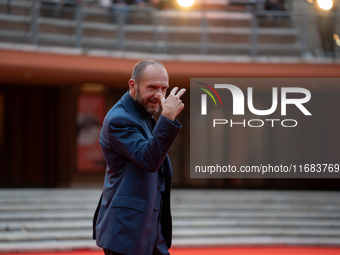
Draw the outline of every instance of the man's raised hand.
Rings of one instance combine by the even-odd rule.
[[[178,87],[174,87],[167,98],[164,98],[163,94],[157,93],[156,96],[161,101],[162,111],[162,115],[172,121],[174,121],[175,117],[183,110],[184,106],[184,105],[180,99],[180,98],[186,91],[186,89],[182,89],[180,90],[178,91]],[[177,90],[178,92],[178,93],[176,95]]]

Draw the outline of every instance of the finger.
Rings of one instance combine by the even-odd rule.
[[[174,87],[171,91],[170,94],[175,95],[179,88],[178,87]]]
[[[176,96],[179,98],[186,92],[186,89],[182,88],[184,89],[182,89],[178,92]]]

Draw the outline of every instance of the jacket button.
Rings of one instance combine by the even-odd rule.
[[[156,209],[154,209],[153,211],[155,214],[156,210]]]
[[[159,190],[162,188],[159,186],[156,188]]]

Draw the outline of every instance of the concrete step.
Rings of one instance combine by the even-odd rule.
[[[46,230],[42,230],[38,232],[32,231],[17,231],[0,233],[0,244],[1,242],[24,241],[40,241],[63,240],[89,240],[92,234],[92,232],[87,229],[85,230],[63,230],[65,231],[58,230],[52,231]]]
[[[265,219],[260,220],[256,219],[240,219],[220,218],[198,219],[194,218],[185,220],[181,219],[175,218],[172,224],[177,227],[205,227],[203,226],[210,227],[214,226],[225,227],[247,227],[251,228],[256,227],[280,227],[284,228],[301,227],[321,227],[340,228],[340,221],[338,220],[329,219],[316,221],[315,220],[287,219],[275,219],[277,220]]]
[[[49,212],[48,211],[36,213],[24,212],[11,212],[1,213],[0,216],[0,221],[17,220],[49,220],[54,219],[52,220],[59,219],[90,219],[92,218],[94,213],[94,208],[92,212],[90,211],[86,212],[82,211],[60,212],[57,211]]]
[[[327,212],[321,210],[320,212],[308,212],[310,211],[302,212],[279,212],[281,211],[273,212],[241,212],[237,211],[233,212],[227,212],[223,210],[219,211],[214,211],[212,212],[208,210],[205,211],[201,210],[200,211],[194,210],[177,210],[173,212],[174,216],[178,218],[190,218],[194,217],[201,218],[207,218],[211,217],[216,218],[238,218],[243,219],[247,218],[266,219],[268,218],[273,219],[283,218],[292,219],[302,219],[306,218],[315,220],[324,218],[328,218],[340,220],[340,216],[338,212]]]
[[[295,245],[293,246],[302,245],[335,245],[340,246],[340,238],[328,238],[330,237],[322,238],[297,238],[264,236],[260,237],[241,237],[217,237],[209,238],[205,237],[183,238],[173,237],[173,247],[187,247],[189,242],[191,247],[212,246],[219,246],[222,244],[226,246],[240,246],[277,245]],[[39,241],[21,242],[23,241],[17,242],[5,243],[0,245],[0,252],[25,252],[48,251],[62,251],[82,249],[99,250],[94,241],[92,240],[62,240],[60,241],[47,241],[43,242]]]
[[[306,238],[311,237],[319,237],[340,238],[340,229],[318,228],[279,228],[257,227],[249,228],[251,227],[226,227],[222,226],[218,227],[205,226],[201,227],[194,227],[190,226],[186,227],[182,227],[174,226],[173,235],[174,238],[182,238],[205,237],[209,238],[216,237],[238,237],[259,237],[263,236],[280,237],[302,237]],[[66,240],[90,240],[92,235],[92,228],[87,228],[83,229],[56,230],[50,231],[49,229],[37,231],[28,231],[24,229],[17,231],[7,231],[0,233],[0,243],[4,242],[33,241],[37,241]]]
[[[14,221],[10,221],[0,222],[0,231],[31,231],[52,230],[60,230],[71,229],[76,230],[83,229],[87,229],[87,230],[92,228],[92,223],[90,220],[76,219],[72,220],[66,219],[62,221],[50,220],[52,221],[17,221],[19,220]]]
[[[231,210],[227,209],[221,209],[212,207],[198,210],[194,208],[182,207],[180,209],[176,209],[176,205],[172,207],[173,217],[180,218],[229,218],[241,219],[243,220],[247,218],[266,219],[268,218],[273,219],[283,218],[284,219],[309,219],[313,220],[320,219],[333,219],[338,220],[340,219],[340,215],[338,211],[326,210],[316,210],[310,211],[306,210],[297,212],[286,210],[286,212],[283,210],[264,210],[238,211],[240,210],[244,210],[244,208]],[[83,210],[57,211],[53,210],[49,211],[39,211],[35,212],[19,211],[9,211],[0,213],[0,221],[19,220],[24,221],[22,220],[30,221],[38,219],[40,220],[77,219],[88,219],[93,217],[94,210],[93,208],[89,210]]]
[[[258,220],[248,219],[244,220],[234,219],[205,219],[195,218],[184,220],[174,218],[173,223],[174,229],[179,228],[191,228],[197,230],[197,228],[208,228],[215,227],[224,228],[247,229],[253,230],[266,229],[274,229],[281,228],[283,231],[287,229],[304,228],[308,229],[309,231],[314,230],[314,232],[321,231],[321,232],[329,228],[332,235],[333,234],[332,229],[337,231],[340,227],[340,222],[336,220],[322,220],[318,221],[306,220],[281,220],[283,219],[275,220]],[[77,219],[75,220],[51,221],[29,221],[31,222],[23,221],[16,221],[0,222],[0,231],[7,232],[28,232],[32,231],[59,230],[87,230],[91,231],[92,227],[92,222],[89,220]]]
[[[223,237],[248,236],[280,236],[282,237],[287,236],[310,237],[308,236],[317,237],[340,237],[340,229],[318,228],[288,228],[260,227],[223,227],[225,226],[217,227],[212,227],[208,226],[200,227],[194,227],[190,226],[188,227],[177,227],[173,232],[173,237],[194,237],[198,236],[209,237],[215,236],[219,237]]]
[[[338,192],[313,192],[271,191],[265,192],[267,191],[234,191],[208,190],[204,191],[200,190],[174,190],[172,194],[172,200],[177,203],[195,200],[201,200],[213,202],[223,201],[224,202],[238,202],[247,201],[267,203],[293,202],[312,203],[330,203],[340,203],[340,198]],[[29,202],[53,204],[57,202],[76,202],[83,203],[83,201],[96,200],[100,197],[101,190],[96,189],[90,190],[78,189],[80,190],[72,189],[22,189],[2,189],[0,192],[0,203],[7,202],[13,203],[26,201]]]
[[[280,203],[256,202],[247,202],[245,205],[244,201],[228,201],[221,203],[217,203],[217,201],[205,201],[204,204],[199,204],[195,201],[191,200],[184,203],[179,203],[173,204],[172,208],[177,210],[186,209],[197,210],[195,209],[209,210],[213,208],[215,210],[222,210],[226,209],[230,211],[235,210],[250,209],[258,211],[266,211],[299,210],[308,210],[319,211],[321,206],[323,211],[327,210],[332,211],[340,211],[340,203],[334,203],[330,205],[324,202],[320,203],[316,203],[308,202],[302,204],[298,202],[287,202],[284,204]],[[9,204],[3,203],[0,209],[0,212],[13,211],[52,211],[57,210],[61,211],[74,210],[93,210],[93,205],[87,203],[89,202],[81,201],[84,203],[78,202],[78,204],[62,202],[51,204],[46,204],[34,203],[32,202],[28,204]]]
[[[218,226],[193,224],[183,225],[179,225],[174,222],[174,237],[186,237],[186,238],[198,236],[212,237],[215,236],[219,237],[252,236],[267,236],[314,237],[340,237],[340,230],[339,226],[312,227],[310,226],[305,227],[297,226],[274,226],[270,225],[258,226],[249,226],[245,225],[241,226],[226,226],[222,224]],[[41,228],[30,229],[28,225],[21,226],[20,229],[12,227],[7,228],[0,233],[0,242],[32,241],[61,240],[76,240],[89,239],[92,233],[91,224],[71,224],[67,227],[66,224],[61,224],[59,228],[54,225],[48,225]],[[15,226],[20,228],[20,225]]]

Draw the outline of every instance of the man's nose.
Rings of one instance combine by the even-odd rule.
[[[166,92],[163,90],[161,89],[163,88],[158,88],[156,89],[154,94],[160,93],[161,94],[165,97]]]

